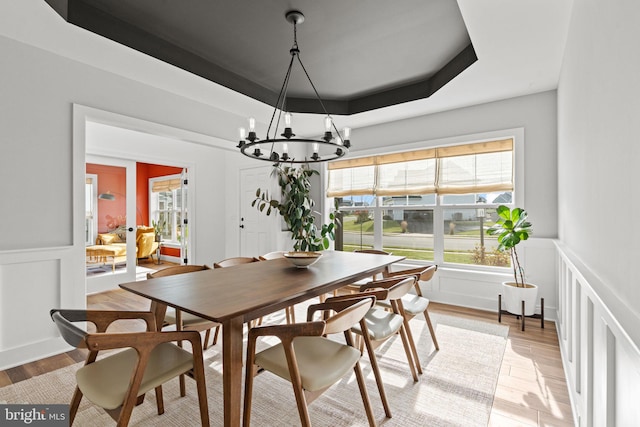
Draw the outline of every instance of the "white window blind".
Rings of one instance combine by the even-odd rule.
[[[171,178],[173,179],[160,180],[154,181],[152,187],[152,192],[156,193],[159,192],[166,192],[179,189],[181,186],[180,178]]]
[[[352,159],[330,163],[328,167],[330,171],[327,193],[328,197],[340,197],[350,195],[373,195],[375,188],[375,171],[374,158],[370,158]]]
[[[327,192],[327,197],[336,197],[371,194],[381,196],[433,194],[459,194],[513,190],[513,139],[500,140],[392,154],[333,162],[329,164],[329,186]]]

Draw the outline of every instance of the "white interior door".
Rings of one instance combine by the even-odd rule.
[[[106,167],[103,175],[112,174],[110,178],[119,181],[124,180],[125,191],[113,184],[113,189],[108,183],[98,190],[98,202],[96,212],[98,219],[98,233],[110,232],[119,235],[121,241],[112,246],[125,246],[125,254],[121,256],[105,256],[100,259],[87,257],[87,293],[98,292],[109,289],[117,288],[118,284],[136,280],[136,162],[129,160],[90,155],[86,155],[86,162]],[[104,175],[99,184],[110,180]],[[90,272],[95,268],[100,268],[101,272]]]
[[[277,236],[279,232],[280,219],[279,215],[272,213],[270,217],[250,205],[256,197],[256,190],[268,188],[271,194],[273,185],[271,176],[272,166],[240,170],[240,222],[239,226],[240,234],[240,256],[258,256],[268,252],[278,250]]]

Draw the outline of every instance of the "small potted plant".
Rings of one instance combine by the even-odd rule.
[[[506,310],[514,314],[522,314],[521,302],[525,300],[525,311],[524,315],[529,316],[534,314],[538,289],[536,285],[527,282],[524,270],[520,263],[516,249],[517,245],[523,240],[527,240],[532,232],[532,224],[527,221],[527,211],[517,207],[512,209],[501,204],[496,210],[498,218],[495,224],[486,231],[488,235],[497,235],[498,251],[509,251],[514,277],[514,281],[503,282],[503,300]]]
[[[154,229],[155,235],[155,241],[157,242],[161,242],[162,240],[162,233],[164,232],[165,226],[165,222],[164,220],[160,220],[158,221],[152,220],[152,225]]]

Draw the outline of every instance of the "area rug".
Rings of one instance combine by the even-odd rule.
[[[424,320],[412,319],[411,324],[424,372],[417,383],[413,382],[400,339],[395,337],[376,350],[393,416],[390,420],[385,416],[366,354],[361,363],[366,377],[369,394],[377,423],[386,426],[487,426],[508,333],[507,326],[435,314],[431,314],[441,350],[435,351]],[[289,383],[269,373],[264,373],[255,378],[252,414],[252,426],[291,426],[300,425],[293,392]],[[344,378],[309,406],[313,426],[368,426],[355,376],[351,375]],[[134,409],[130,426],[199,426],[197,398],[194,381],[187,380],[187,397],[179,397],[178,380],[173,380],[164,385],[165,414],[157,416],[155,405],[155,397],[151,391],[142,405]],[[75,372],[82,364],[76,364],[8,386],[0,388],[0,403],[17,403],[40,404],[68,403],[75,387]],[[222,425],[222,374],[221,348],[219,344],[205,351],[207,393],[212,426]],[[113,420],[100,409],[83,399],[76,421],[75,426],[114,426]],[[278,313],[268,321],[279,321]],[[268,346],[272,342],[262,341],[260,346]]]

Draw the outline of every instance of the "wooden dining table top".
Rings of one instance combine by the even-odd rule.
[[[284,258],[250,263],[224,268],[220,268],[120,284],[121,288],[150,299],[216,322],[223,323],[234,317],[243,316],[245,322],[319,295],[328,293],[342,286],[381,271],[387,266],[405,258],[400,256],[355,253],[336,251],[324,251],[321,258],[314,264],[306,268],[297,268]]]

